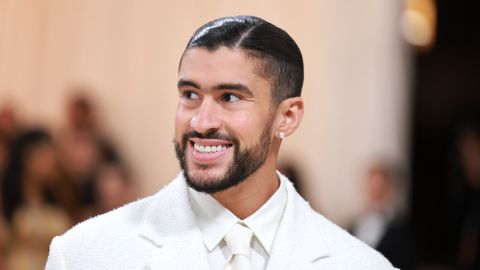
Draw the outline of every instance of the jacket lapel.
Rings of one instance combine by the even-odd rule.
[[[287,201],[283,217],[278,229],[272,249],[272,253],[267,264],[267,270],[286,269],[315,269],[314,263],[328,265],[329,250],[321,238],[318,226],[314,222],[314,213],[306,201],[305,202],[295,190],[290,182],[284,176],[280,175],[286,183],[287,191]]]
[[[208,269],[208,264],[206,250],[200,231],[196,225],[196,221],[190,206],[187,190],[188,189],[181,173],[174,181],[154,196],[154,200],[147,212],[145,216],[144,221],[139,233],[140,238],[148,242],[156,250],[152,253],[152,257],[143,268],[152,270],[159,269]]]

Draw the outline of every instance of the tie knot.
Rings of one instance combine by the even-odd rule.
[[[248,228],[238,223],[236,223],[226,234],[224,238],[228,248],[233,255],[238,255],[240,254],[245,256],[250,257],[250,243],[252,238],[253,232]]]

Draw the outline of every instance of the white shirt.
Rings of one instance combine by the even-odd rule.
[[[251,255],[252,267],[253,270],[264,270],[271,252],[271,248],[280,222],[285,208],[287,197],[285,185],[280,177],[280,185],[276,192],[271,196],[269,200],[254,213],[245,219],[241,220],[215,200],[211,195],[195,191],[195,190],[189,187],[189,196],[198,225],[201,231],[207,252],[210,269],[215,270],[223,270],[228,259],[231,255],[223,239],[225,235],[235,223],[239,222],[245,225],[253,231],[252,251]]]

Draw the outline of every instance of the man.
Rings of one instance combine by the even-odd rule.
[[[294,132],[302,120],[304,103],[300,97],[303,81],[303,61],[299,48],[287,33],[262,19],[250,16],[220,18],[206,24],[196,31],[190,40],[180,61],[178,87],[179,99],[175,122],[175,149],[183,172],[170,184],[154,196],[136,202],[83,223],[52,242],[47,269],[301,269],[393,269],[392,265],[382,256],[318,214],[296,193],[290,182],[276,171],[276,161],[282,139]]]

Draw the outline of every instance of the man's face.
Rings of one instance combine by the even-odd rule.
[[[272,136],[273,113],[270,100],[271,98],[270,81],[258,74],[259,66],[258,60],[249,57],[241,50],[222,47],[214,51],[210,51],[200,48],[191,49],[185,53],[179,69],[179,80],[178,84],[179,100],[177,108],[175,126],[175,145],[176,153],[188,184],[197,190],[209,193],[214,193],[227,189],[240,183],[262,166],[269,155]]]

